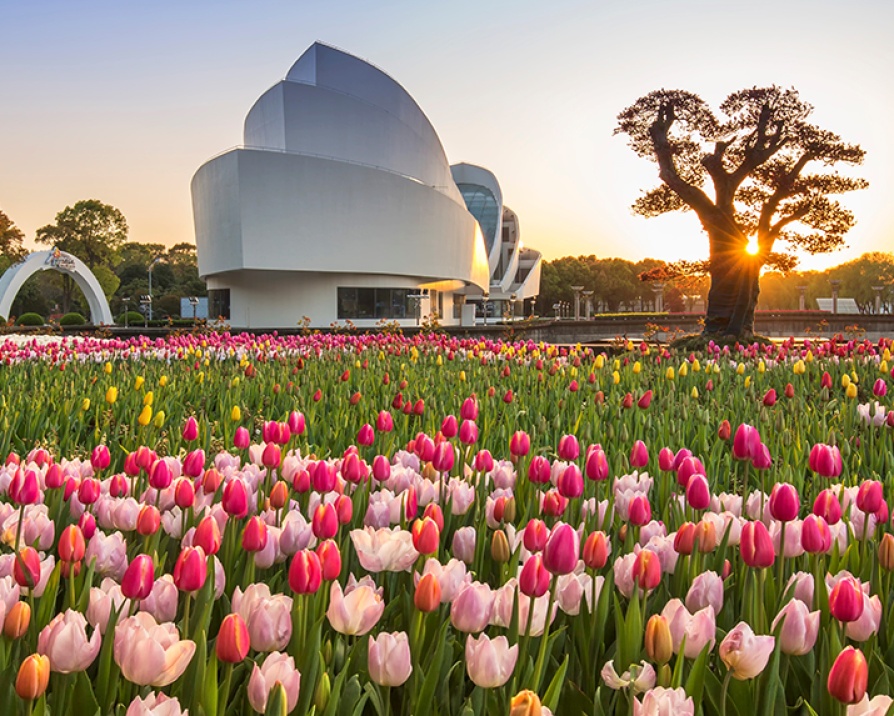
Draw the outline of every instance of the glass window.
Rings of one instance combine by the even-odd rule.
[[[337,291],[337,314],[339,320],[352,319],[401,319],[415,316],[415,299],[410,297],[419,293],[413,289],[395,288],[379,288],[339,287]]]
[[[219,318],[230,320],[230,289],[212,289],[208,291],[208,316],[213,320]]]
[[[462,195],[468,210],[478,221],[485,239],[486,249],[489,254],[496,238],[499,208],[495,197],[489,189],[480,185],[460,183],[457,185]]]

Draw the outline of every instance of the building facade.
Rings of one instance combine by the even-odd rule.
[[[486,301],[524,301],[539,289],[539,254],[521,248],[516,216],[504,207],[497,179],[487,170],[464,163],[451,168],[434,128],[409,94],[389,76],[361,59],[316,42],[296,62],[285,77],[256,100],[244,123],[244,145],[216,156],[200,167],[191,182],[199,271],[209,286],[209,315],[222,317],[234,327],[257,328],[293,327],[302,323],[317,327],[348,322],[368,329],[386,321],[412,326],[436,314],[442,325],[474,322],[476,312],[487,314]]]

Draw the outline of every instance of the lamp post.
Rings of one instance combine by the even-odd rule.
[[[488,306],[489,292],[485,291],[483,294],[483,308],[484,326],[487,326],[488,322],[487,320],[488,314]]]
[[[148,270],[148,296],[149,300],[148,305],[148,319],[152,320],[153,316],[152,311],[152,274],[154,266],[160,262],[161,262],[161,258],[157,257],[150,263]]]
[[[199,301],[198,297],[192,296],[187,299],[192,307],[193,319],[194,326],[197,321],[197,308]]]
[[[799,294],[799,310],[802,311],[806,310],[806,293],[808,286],[802,285],[797,287]]]
[[[512,293],[510,297],[510,313],[511,319],[513,322],[516,318],[516,305],[518,298],[516,293]]]
[[[126,329],[129,325],[129,305],[130,297],[122,297],[122,302],[124,305],[125,327]]]

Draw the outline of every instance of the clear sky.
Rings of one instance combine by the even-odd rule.
[[[804,261],[804,268],[823,268],[871,250],[894,250],[894,144],[891,133],[894,123],[894,4],[888,0],[534,0],[455,0],[438,3],[415,0],[232,1],[0,0],[0,207],[23,229],[30,245],[36,228],[51,222],[58,211],[80,199],[95,198],[119,207],[128,219],[131,240],[169,244],[194,240],[189,185],[193,173],[206,159],[241,142],[243,117],[260,94],[284,76],[293,62],[315,39],[330,43],[376,64],[403,85],[431,120],[452,163],[467,161],[489,167],[500,180],[505,202],[519,214],[523,240],[550,259],[569,254],[673,259],[706,256],[707,242],[692,214],[646,219],[632,215],[629,206],[640,192],[658,183],[654,165],[635,156],[621,136],[611,136],[617,114],[643,94],[662,87],[692,90],[715,106],[730,92],[747,86],[792,85],[815,107],[814,121],[869,151],[860,172],[872,185],[843,199],[859,218],[844,252]]]

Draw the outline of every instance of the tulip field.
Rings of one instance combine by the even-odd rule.
[[[0,714],[395,716],[677,715],[894,714],[894,619],[890,618],[894,568],[894,426],[892,341],[826,340],[720,348],[685,355],[654,344],[618,341],[612,350],[443,336],[359,335],[252,336],[213,333],[153,339],[59,338],[0,341]]]

